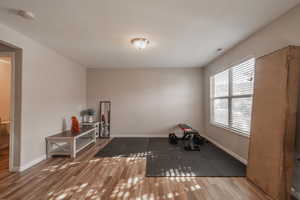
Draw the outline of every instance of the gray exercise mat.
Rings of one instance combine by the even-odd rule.
[[[148,138],[115,138],[95,155],[97,156],[95,157],[145,157],[147,154],[147,152],[149,140]]]
[[[182,141],[179,141],[177,145],[168,144],[168,138],[151,138],[150,137],[148,151],[152,153],[147,157],[147,162],[146,177],[164,177],[168,176],[173,177],[186,177],[184,176],[193,177],[244,177],[246,173],[246,166],[225,152],[214,145],[210,143],[206,143],[200,147],[201,151],[185,151]]]
[[[206,143],[201,146],[201,151],[184,151],[183,144],[181,141],[176,145],[169,144],[168,138],[114,138],[112,141],[96,154],[97,157],[147,157],[146,174],[147,177],[244,177],[246,173],[246,166],[222,150],[210,143]]]

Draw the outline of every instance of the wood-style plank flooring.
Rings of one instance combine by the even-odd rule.
[[[145,200],[164,199],[173,200],[177,199],[190,200],[260,200],[267,199],[259,190],[244,178],[219,178],[191,177],[169,178],[165,177],[159,178],[149,178],[145,177],[146,160],[142,158],[95,158],[94,155],[110,140],[99,140],[96,145],[90,147],[82,153],[75,159],[64,157],[59,157],[51,158],[21,173],[16,173],[6,174],[0,171],[0,199],[23,199],[30,200],[49,199],[53,200],[74,199],[102,200],[109,199],[130,199]]]
[[[0,178],[1,180],[1,176],[7,175],[9,174],[8,169],[9,171],[9,148],[3,148],[5,149],[0,149]]]

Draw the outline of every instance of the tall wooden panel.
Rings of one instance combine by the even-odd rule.
[[[288,47],[283,49],[262,57],[256,60],[255,83],[253,101],[253,107],[249,153],[247,176],[252,182],[258,186],[267,194],[272,198],[276,200],[286,200],[290,198],[289,194],[291,186],[291,181],[293,164],[294,142],[296,124],[297,101],[299,89],[300,65],[300,47]]]

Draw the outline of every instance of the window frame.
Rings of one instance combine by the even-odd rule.
[[[245,131],[232,127],[232,100],[236,98],[242,99],[243,98],[252,98],[252,104],[253,106],[253,101],[254,91],[250,94],[237,95],[233,95],[233,76],[232,72],[233,68],[249,60],[254,59],[254,69],[253,84],[253,88],[254,90],[255,76],[255,57],[249,57],[236,64],[232,65],[230,65],[230,67],[211,76],[209,81],[210,83],[210,124],[215,126],[240,135],[249,138],[251,134],[251,123],[249,132]],[[228,126],[224,124],[220,123],[214,121],[214,101],[218,99],[227,99],[228,101]],[[227,71],[228,69],[228,96],[225,96],[215,97],[214,92],[214,87],[215,89],[214,82],[215,84],[214,77],[218,74]],[[252,112],[252,106],[251,108],[251,114]]]

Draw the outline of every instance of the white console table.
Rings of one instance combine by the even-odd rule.
[[[46,146],[47,156],[58,155],[69,155],[73,158],[75,158],[77,153],[89,145],[96,142],[96,128],[94,127],[81,127],[81,129],[79,133],[73,133],[69,130],[46,138]]]
[[[93,122],[81,122],[81,126],[85,127],[86,126],[91,126],[95,128],[96,128],[96,136],[98,139],[99,135],[99,130],[100,130],[99,126],[100,122],[95,121]]]

